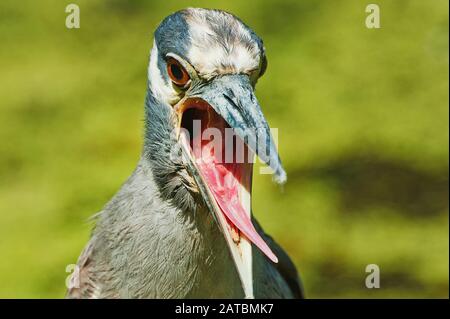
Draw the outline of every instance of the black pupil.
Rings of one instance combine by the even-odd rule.
[[[183,72],[179,66],[175,64],[173,64],[169,67],[171,67],[171,71],[173,76],[178,80],[182,80],[183,78]]]

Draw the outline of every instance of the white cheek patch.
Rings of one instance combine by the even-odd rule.
[[[158,49],[155,41],[153,41],[153,47],[151,51],[150,61],[148,69],[149,88],[151,91],[154,97],[156,97],[158,100],[166,102],[167,104],[171,104],[175,103],[179,98],[177,93],[171,85],[171,83],[166,83],[158,67]]]

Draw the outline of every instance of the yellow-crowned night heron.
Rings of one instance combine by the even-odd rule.
[[[251,214],[250,202],[253,153],[272,168],[276,181],[283,182],[286,178],[266,121],[254,93],[254,87],[266,68],[267,62],[262,41],[248,26],[231,14],[219,10],[187,9],[168,16],[156,30],[148,71],[148,87],[145,105],[145,139],[142,155],[136,169],[119,191],[96,217],[96,225],[89,243],[78,260],[79,269],[72,278],[73,287],[68,289],[68,298],[253,298],[294,298],[303,296],[295,267],[285,252],[261,229]],[[238,145],[245,159],[238,160]],[[227,129],[233,133],[227,141]],[[229,149],[233,149],[230,156],[225,154]]]

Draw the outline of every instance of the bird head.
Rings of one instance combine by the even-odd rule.
[[[167,16],[156,30],[148,71],[149,82],[146,103],[146,128],[144,152],[152,163],[153,174],[163,196],[184,211],[194,211],[198,205],[204,205],[217,222],[218,228],[224,235],[239,274],[246,296],[252,297],[252,260],[251,243],[258,247],[272,262],[277,262],[277,258],[255,229],[251,220],[251,189],[253,162],[256,155],[273,170],[276,182],[284,182],[286,178],[269,128],[254,92],[256,83],[266,70],[267,60],[262,40],[247,26],[234,15],[218,10],[196,9],[186,9]]]

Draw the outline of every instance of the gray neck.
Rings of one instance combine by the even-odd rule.
[[[172,107],[156,99],[149,90],[147,93],[145,107],[145,130],[143,152],[142,157],[148,164],[162,198],[171,202],[180,208],[184,211],[195,211],[202,200],[195,192],[191,191],[185,186],[190,184],[189,180],[185,179],[188,175],[181,158],[181,153],[177,154],[179,148],[173,147],[178,143],[174,132]]]
[[[181,163],[172,162],[166,157],[171,145],[170,131],[164,123],[170,119],[170,109],[148,96],[146,106],[146,128],[144,150],[137,168],[99,216],[94,235],[95,239],[102,249],[97,249],[100,259],[107,261],[101,266],[108,268],[114,279],[105,278],[109,286],[105,287],[104,295],[112,295],[118,292],[121,297],[144,298],[180,298],[216,296],[221,297],[243,297],[241,285],[223,236],[216,225],[210,212],[203,208],[202,200],[183,187],[182,181],[184,169]],[[101,267],[97,270],[102,273]]]

